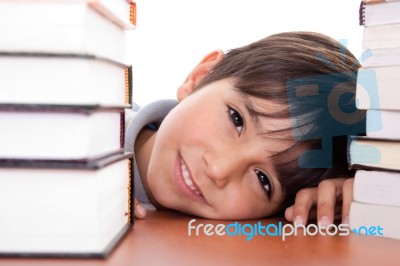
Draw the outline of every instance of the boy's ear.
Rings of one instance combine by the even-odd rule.
[[[200,81],[212,70],[214,66],[224,58],[224,54],[222,50],[215,50],[204,57],[201,61],[190,73],[182,85],[178,87],[177,93],[177,97],[180,102],[182,100],[191,93]]]

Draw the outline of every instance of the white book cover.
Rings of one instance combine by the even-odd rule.
[[[400,172],[373,171],[357,170],[355,176],[353,188],[353,199],[358,202],[376,204],[381,205],[385,205],[396,206],[400,207]]]
[[[359,233],[369,235],[373,234],[374,236],[383,237],[387,237],[396,239],[400,239],[400,230],[398,221],[400,220],[400,207],[380,205],[361,203],[353,201],[351,204],[350,211],[349,221],[350,229],[355,233]],[[371,232],[369,228],[373,228]]]
[[[131,162],[127,158],[132,158],[132,154],[120,154],[98,161],[99,165],[88,168],[76,169],[72,161],[70,169],[52,168],[21,167],[4,166],[0,161],[0,256],[61,257],[103,257],[108,255],[130,226],[131,222],[130,211],[131,194],[130,190]]]
[[[8,54],[0,52],[0,104],[48,104],[71,105],[91,105],[120,106],[128,106],[130,103],[131,84],[130,67],[111,61],[89,56],[81,55],[59,54]]]
[[[103,14],[88,5],[87,1],[70,0],[68,1],[0,1],[0,36],[2,36],[0,42],[0,51],[11,52],[34,52],[57,53],[72,53],[89,54],[110,59],[121,62],[126,62],[126,39],[124,29],[111,21]],[[119,0],[115,2],[121,2],[125,0]]]

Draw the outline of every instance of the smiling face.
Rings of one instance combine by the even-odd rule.
[[[316,186],[320,181],[328,178],[351,176],[345,154],[347,150],[347,136],[350,132],[359,133],[358,124],[329,122],[326,117],[330,105],[316,101],[314,97],[304,97],[315,94],[314,86],[303,86],[299,101],[291,102],[291,110],[295,110],[294,114],[289,111],[287,81],[319,76],[323,85],[318,88],[318,93],[329,96],[339,81],[343,85],[342,89],[355,92],[358,62],[350,52],[336,41],[321,34],[309,32],[288,32],[269,36],[248,45],[231,50],[225,54],[219,50],[210,53],[193,69],[178,90],[179,103],[164,120],[158,132],[135,143],[135,152],[143,183],[152,202],[173,209],[207,218],[220,219],[246,219],[266,216],[292,204],[299,189]],[[304,165],[313,165],[320,162],[331,161],[332,167],[325,168],[300,168],[299,161]],[[344,82],[340,79],[328,81],[324,77],[343,72],[350,82]],[[342,101],[343,110],[355,110],[355,101]],[[348,133],[332,137],[331,126],[339,126],[338,130]],[[303,155],[304,151],[324,150],[317,156]],[[323,147],[323,139],[332,140],[332,150]],[[320,58],[329,59],[329,64]],[[295,133],[290,122],[294,122]],[[296,133],[296,140],[291,136]]]
[[[274,170],[270,156],[287,148],[291,143],[268,137],[268,132],[287,127],[291,124],[288,119],[272,119],[260,117],[252,117],[246,107],[245,102],[249,103],[253,106],[268,106],[273,107],[272,103],[259,99],[246,97],[236,90],[232,79],[225,79],[210,84],[184,98],[166,117],[158,131],[155,139],[148,167],[147,178],[148,187],[157,203],[165,207],[206,218],[217,219],[247,219],[263,217],[275,213],[279,208],[283,198],[278,179]]]

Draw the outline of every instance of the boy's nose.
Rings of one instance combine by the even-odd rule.
[[[244,169],[247,163],[243,161],[241,155],[236,152],[232,150],[229,152],[217,152],[219,153],[206,152],[203,154],[203,158],[205,170],[205,174],[214,181],[218,188],[222,188],[226,186],[229,182],[243,175],[245,170]]]

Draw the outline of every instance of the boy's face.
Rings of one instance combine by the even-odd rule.
[[[270,138],[266,132],[289,127],[291,122],[287,119],[271,119],[263,117],[255,118],[250,116],[244,103],[243,96],[235,90],[232,80],[227,79],[218,81],[208,85],[189,95],[173,109],[163,122],[156,136],[149,164],[147,176],[148,185],[156,201],[162,206],[205,218],[218,219],[249,219],[262,217],[272,214],[278,210],[282,199],[282,195],[278,179],[272,165],[271,155],[288,147],[289,143]],[[254,98],[248,98],[253,106],[264,106],[274,107],[268,101]]]

